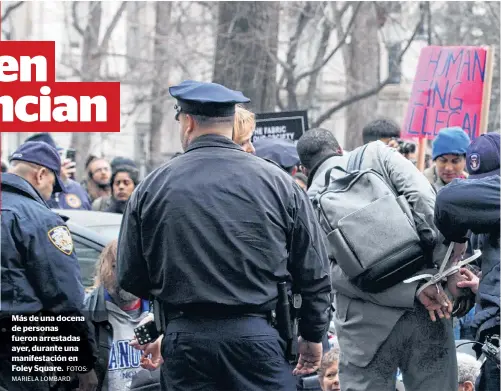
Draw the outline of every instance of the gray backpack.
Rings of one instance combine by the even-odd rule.
[[[388,184],[383,176],[372,169],[360,170],[363,155],[368,145],[351,152],[346,171],[339,167],[333,167],[325,173],[325,186],[314,198],[313,203],[321,225],[327,236],[329,255],[335,261],[354,284],[364,291],[374,293],[382,291],[413,275],[425,265],[425,259],[415,225],[411,208],[403,195],[398,195],[392,185]],[[331,178],[332,170],[336,170],[342,174],[338,179]]]

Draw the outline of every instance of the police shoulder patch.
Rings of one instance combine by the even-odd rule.
[[[82,203],[81,199],[75,194],[69,193],[71,194],[66,194],[65,199],[68,206],[72,208],[77,209],[81,207]]]
[[[66,226],[58,226],[53,228],[48,231],[48,236],[50,240],[55,247],[62,252],[67,255],[71,255],[73,251],[73,243],[70,231]]]
[[[479,169],[480,165],[480,158],[479,154],[475,153],[470,155],[470,166],[471,170],[476,171]]]

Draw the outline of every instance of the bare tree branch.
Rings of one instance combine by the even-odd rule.
[[[489,9],[491,16],[494,21],[494,24],[498,32],[498,36],[499,34],[500,27],[499,10],[494,10],[494,5],[489,1],[486,2],[486,3]]]
[[[290,42],[291,42],[287,56],[286,64],[290,64],[291,71],[295,67],[294,62],[296,57],[300,38],[308,22],[311,18],[311,14],[312,6],[310,2],[307,2],[306,4],[299,14],[298,21],[294,35],[291,37]]]
[[[311,14],[312,6],[310,2],[306,2],[299,15],[294,35],[291,37],[290,44],[286,59],[287,66],[284,67],[284,72],[286,83],[285,88],[287,92],[287,105],[289,109],[297,109],[298,105],[296,91],[297,84],[294,77],[295,61],[299,45],[299,41],[301,36],[304,31],[306,26],[311,18]]]
[[[285,70],[284,70],[277,84],[276,93],[276,101],[277,105],[281,111],[285,111],[285,107],[282,102],[280,97],[280,93],[282,89],[281,87],[283,83],[285,80]]]
[[[103,36],[103,38],[100,44],[99,49],[100,53],[106,52],[108,47],[109,41],[114,30],[127,6],[127,2],[126,1],[122,1],[120,6],[114,15]]]
[[[347,106],[352,104],[360,100],[365,99],[380,92],[391,80],[392,75],[389,75],[384,81],[362,93],[352,96],[327,110],[317,118],[312,125],[312,127],[319,127],[322,123],[328,119],[336,112],[342,109]],[[420,19],[402,51],[400,53],[396,60],[397,65],[401,63],[403,57],[416,37],[424,18],[424,14],[421,13]]]
[[[308,71],[302,73],[302,74],[298,75],[296,79],[296,83],[298,83],[303,79],[307,77],[320,71],[331,59],[337,52],[346,42],[346,40],[350,32],[352,26],[362,3],[358,2],[346,29],[342,37],[338,42],[336,46],[319,65]]]
[[[345,2],[345,3],[340,10],[337,11],[341,18],[344,14],[348,9],[351,5],[350,2]]]
[[[322,25],[322,33],[318,50],[316,54],[315,59],[313,63],[313,67],[317,68],[322,61],[325,55],[333,28],[332,23],[327,19],[329,18],[324,18]],[[317,83],[319,72],[317,72],[312,74],[309,81],[305,100],[304,101],[308,103],[313,101],[314,95],[317,89]],[[296,82],[298,82],[298,78],[296,78]]]
[[[205,1],[197,1],[195,3],[201,6],[212,14],[218,13],[217,12],[217,3],[210,1],[209,2]]]
[[[269,50],[268,46],[263,48],[267,51],[268,56],[270,57],[272,61],[280,65],[281,65],[284,70],[289,70],[290,68],[289,64],[285,61],[282,60],[277,56]]]
[[[344,7],[338,10],[335,2],[331,2],[331,6],[334,16],[336,27],[337,36],[339,37],[344,36],[345,33],[343,29],[342,23],[342,19],[344,14],[348,9]],[[350,58],[348,50],[349,49],[347,45],[344,45],[342,48],[343,53],[342,57],[345,70],[349,68],[349,59]],[[346,4],[349,5],[349,3]],[[343,11],[343,13],[340,12]]]
[[[25,3],[23,2],[25,1],[20,1],[8,6],[7,7],[4,14],[1,16],[1,20],[2,22],[8,18],[11,13]]]
[[[78,19],[78,15],[77,8],[80,3],[77,1],[76,1],[72,3],[72,25],[77,32],[83,37],[84,35],[84,31],[79,24]]]
[[[75,76],[81,79],[82,79],[82,75],[81,71],[72,65],[65,62],[64,58],[63,58],[60,64],[60,65],[65,67],[72,71],[72,75],[70,76]],[[58,65],[59,67],[59,64]]]
[[[168,92],[168,79],[171,62],[166,59],[170,53],[168,47],[165,43],[165,38],[169,33],[169,26],[171,17],[172,3],[166,2],[155,2],[156,15],[155,20],[155,37],[154,42],[153,57],[156,61],[152,72],[157,81],[152,87],[151,94],[151,98],[156,101],[150,107],[149,146],[149,155],[146,157],[148,170],[150,171],[159,166],[161,162],[162,130],[161,129],[165,113],[165,97]]]

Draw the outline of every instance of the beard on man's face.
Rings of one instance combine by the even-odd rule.
[[[98,188],[102,190],[106,190],[110,189],[111,186],[110,182],[106,183],[101,183],[95,182]]]
[[[111,178],[104,178],[104,179],[97,177],[98,178],[91,177],[91,180],[98,188],[103,189],[109,188],[111,185]]]

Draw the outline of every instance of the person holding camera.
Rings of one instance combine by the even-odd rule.
[[[415,143],[406,141],[400,138],[400,127],[392,120],[385,118],[381,118],[368,123],[362,130],[364,144],[375,141],[380,141],[389,146],[395,149],[408,160],[415,164],[417,163],[417,155],[416,157],[417,149]]]
[[[387,145],[394,148],[408,160],[410,160],[415,165],[417,161],[416,156],[417,151],[416,144],[411,142],[408,142],[399,138],[396,138],[391,140]]]
[[[52,194],[51,199],[47,201],[50,208],[57,209],[91,210],[91,205],[90,200],[86,192],[82,186],[71,177],[76,173],[75,162],[66,156],[61,156],[61,178],[65,186],[65,192],[56,192]],[[59,151],[60,151],[51,135],[48,133],[38,133],[26,139],[26,142],[31,141],[39,141],[44,142]]]
[[[455,180],[438,193],[435,208],[435,221],[437,226],[447,240],[463,245],[463,251],[466,251],[468,230],[472,233],[470,240],[474,249],[478,248],[482,250],[481,267],[482,274],[480,279],[466,267],[459,270],[460,278],[448,278],[452,281],[457,281],[457,288],[470,288],[476,295],[477,307],[473,323],[476,333],[476,339],[479,344],[474,345],[478,356],[482,353],[482,345],[491,340],[499,345],[500,310],[500,153],[500,136],[497,132],[480,135],[469,147],[466,154],[466,164],[470,178],[463,180]],[[483,391],[500,390],[500,374],[497,362],[488,357],[482,368],[481,374],[477,382],[476,390]],[[498,351],[499,358],[499,346],[495,347]]]

